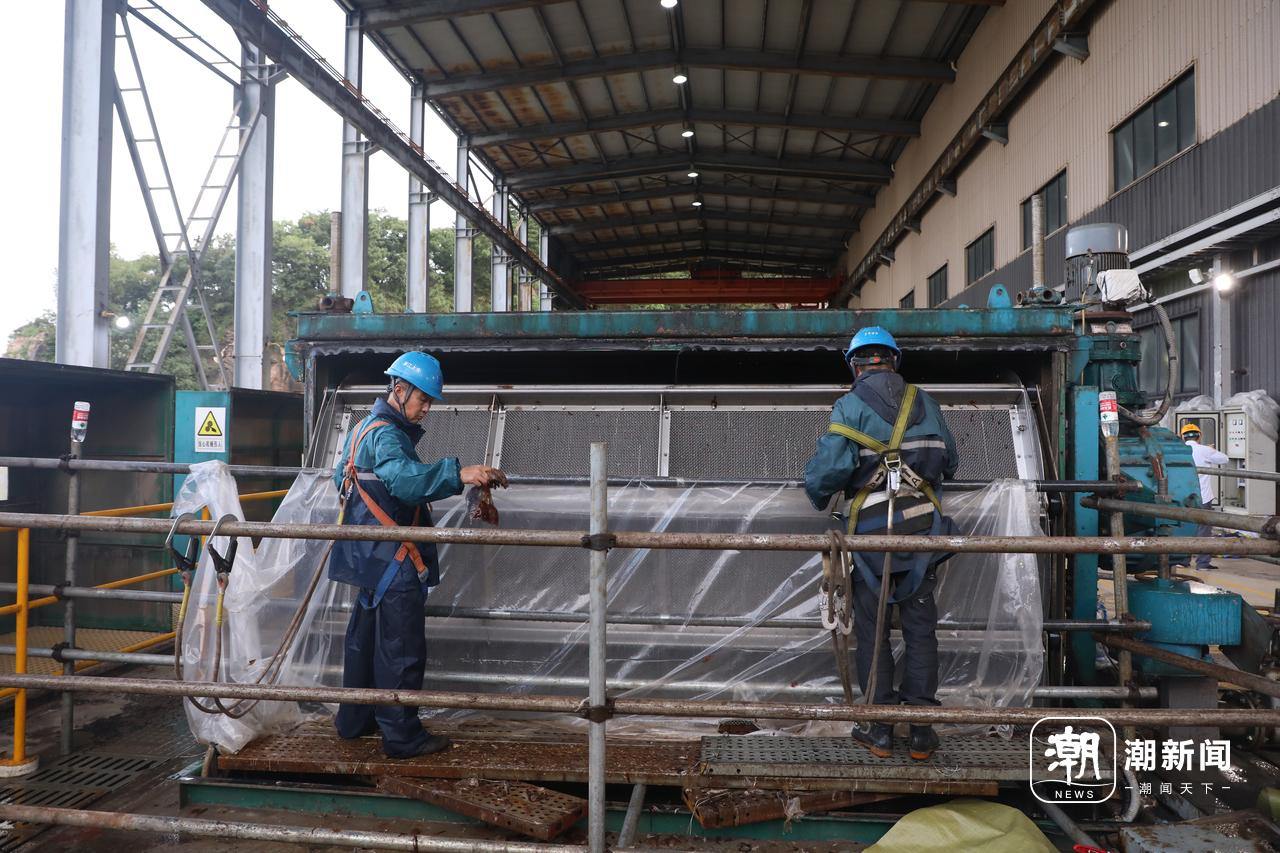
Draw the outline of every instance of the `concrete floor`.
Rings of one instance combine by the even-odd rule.
[[[1212,559],[1216,569],[1206,571],[1185,567],[1174,569],[1174,575],[1195,577],[1202,583],[1240,594],[1247,602],[1257,607],[1274,607],[1276,603],[1276,591],[1280,586],[1280,566],[1249,558],[1224,557],[1219,556]],[[1110,613],[1112,609],[1113,587],[1109,579],[1099,580],[1099,595]],[[1104,558],[1104,567],[1110,567]]]

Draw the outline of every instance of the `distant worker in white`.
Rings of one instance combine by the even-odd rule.
[[[1228,462],[1229,457],[1211,446],[1200,443],[1201,431],[1195,423],[1188,423],[1181,428],[1180,435],[1192,451],[1193,462],[1196,467],[1222,466]],[[1214,476],[1201,473],[1199,477],[1202,504],[1204,508],[1211,508],[1215,501]],[[1211,561],[1210,554],[1196,555],[1194,564],[1195,568],[1201,570],[1212,570],[1217,568]],[[1200,523],[1197,528],[1197,537],[1208,537],[1213,535],[1212,526]]]

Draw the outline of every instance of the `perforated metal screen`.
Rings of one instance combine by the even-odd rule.
[[[961,462],[956,479],[989,480],[1001,478],[1017,478],[1019,474],[1013,439],[1013,426],[1009,407],[993,408],[943,407],[944,417],[956,440]]]
[[[461,410],[444,407],[433,407],[422,423],[425,434],[416,447],[419,457],[428,461],[451,457],[457,457],[463,465],[478,464],[486,460],[491,413],[486,410]],[[352,428],[371,413],[370,407],[352,407],[350,411]]]
[[[506,412],[501,447],[501,468],[515,474],[551,476],[589,476],[589,452],[592,441],[608,441],[608,475],[616,477],[651,477],[657,474],[660,416],[657,411],[627,410],[587,410],[513,409]]]
[[[585,477],[589,472],[589,445],[594,441],[609,442],[609,475],[616,477],[653,477],[659,473],[659,456],[666,450],[668,476],[692,479],[801,480],[805,465],[828,422],[831,410],[826,403],[809,407],[780,408],[671,406],[667,448],[662,448],[662,416],[657,407],[599,408],[548,405],[506,407],[495,448],[500,466],[515,475]],[[942,405],[944,416],[957,441],[961,461],[957,479],[984,480],[1020,476],[1019,459],[1035,468],[1034,450],[1017,431],[1021,423],[1014,403],[977,404]],[[486,409],[435,407],[424,422],[426,434],[416,449],[424,460],[455,456],[467,464],[486,460],[490,432],[498,416]],[[367,398],[346,405],[352,428],[370,413]]]
[[[671,412],[669,474],[674,477],[721,479],[797,479],[802,478],[806,461],[813,454],[816,440],[829,422],[829,410],[760,410],[738,411],[716,410],[675,410]]]

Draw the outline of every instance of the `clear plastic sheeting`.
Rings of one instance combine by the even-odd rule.
[[[1250,422],[1262,431],[1270,441],[1277,441],[1280,436],[1280,405],[1262,389],[1235,394],[1224,403],[1224,408],[1242,408]]]
[[[255,550],[250,539],[241,537],[225,593],[220,662],[216,654],[218,584],[208,547],[203,550],[193,582],[182,638],[183,678],[192,681],[213,681],[217,666],[219,681],[255,683],[266,674],[328,548],[329,542],[317,540],[264,539]],[[313,686],[337,684],[325,663],[341,653],[341,633],[335,636],[326,628],[332,611],[351,604],[353,588],[321,578],[309,607],[302,613],[296,641],[285,650],[279,678],[266,677],[262,683]],[[215,744],[224,751],[235,752],[265,730],[287,728],[303,719],[303,710],[295,703],[259,702],[238,720],[223,714],[206,714],[184,700],[184,707],[192,732],[200,742]],[[244,520],[235,482],[222,461],[193,465],[174,504],[173,515],[207,509],[212,520],[228,515]],[[338,495],[327,475],[300,475],[275,514],[273,521],[300,524],[332,524],[338,519]],[[231,538],[219,535],[210,541],[211,546],[226,555]]]
[[[830,639],[817,620],[821,556],[797,551],[614,550],[608,560],[608,681],[611,695],[815,702],[843,702]],[[588,556],[586,550],[524,546],[442,545],[442,583],[428,596],[426,689],[586,695],[587,681]],[[944,704],[979,706],[1025,705],[1042,672],[1042,611],[1037,560],[1031,555],[960,554],[943,565],[937,594],[941,620],[975,625],[964,630],[939,628],[941,699]],[[609,489],[609,525],[615,531],[821,533],[830,517],[813,509],[800,489],[760,485],[733,487],[635,485]],[[243,541],[228,593],[222,677],[241,682],[257,679],[290,622],[326,544],[267,540],[255,552]],[[353,589],[322,578],[278,683],[340,685],[343,639]],[[1030,484],[1006,479],[979,491],[945,495],[946,508],[966,535],[1038,535],[1039,500]],[[585,487],[516,487],[494,495],[505,528],[587,530],[589,493]],[[187,710],[196,736],[230,750],[237,750],[257,732],[301,719],[298,708],[264,703],[239,722]],[[207,557],[199,570],[186,635],[186,678],[206,680],[212,676],[212,615],[217,591]],[[338,515],[334,489],[323,477],[296,483],[275,520],[327,522]],[[212,515],[240,512],[226,471],[212,468],[187,480],[177,511],[209,504]],[[691,734],[716,721],[619,719],[610,723],[610,731]],[[434,505],[437,527],[473,527],[461,498]],[[894,654],[901,658],[901,640],[894,631]],[[819,733],[815,725],[787,729]]]

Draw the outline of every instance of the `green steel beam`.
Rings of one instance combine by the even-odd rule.
[[[849,336],[851,330],[868,325],[883,325],[899,338],[926,339],[930,345],[953,345],[960,348],[978,344],[977,338],[1059,338],[1073,335],[1070,311],[1063,309],[927,309],[845,311],[829,310],[554,312],[439,314],[336,314],[300,313],[297,346],[321,342],[426,342],[491,341],[509,346],[517,339],[575,339],[584,343],[602,339],[704,340],[717,338],[827,342]]]

